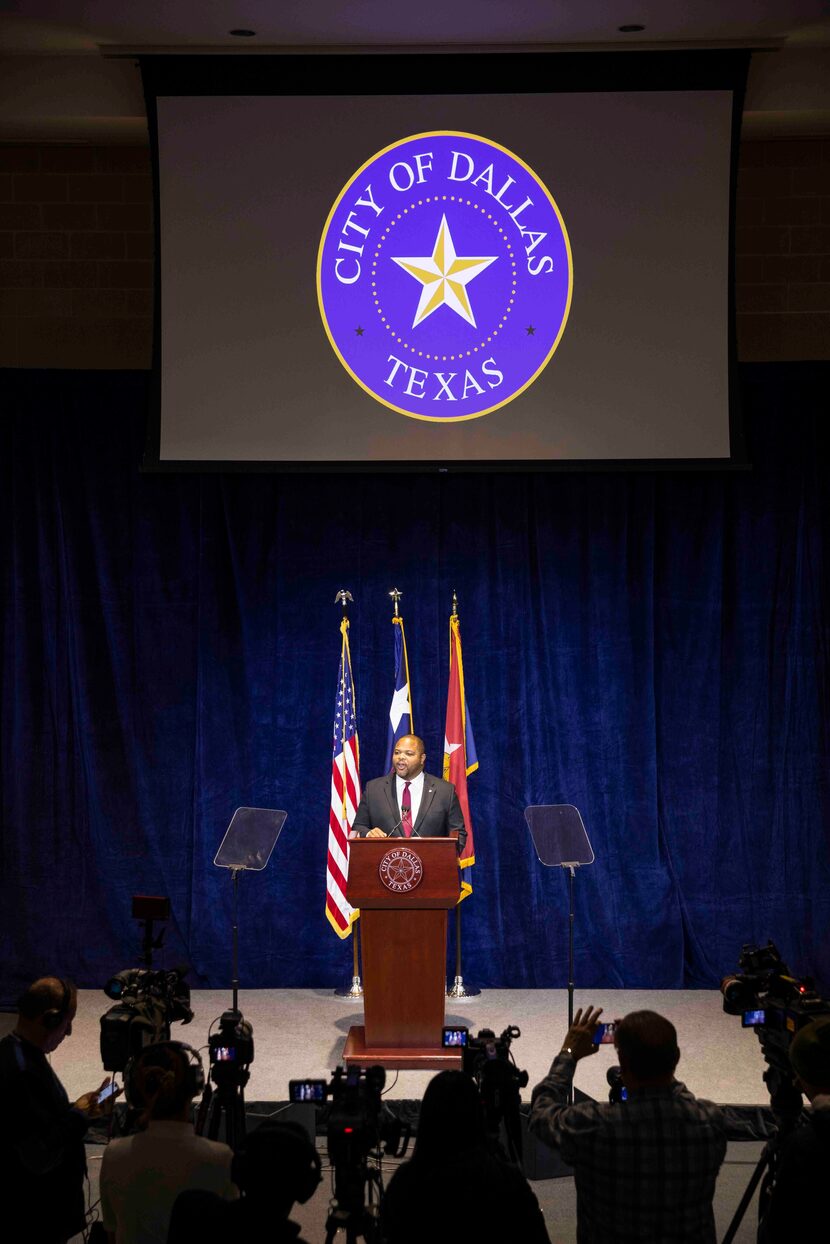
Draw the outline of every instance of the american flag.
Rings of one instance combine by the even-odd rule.
[[[344,938],[350,934],[352,925],[360,913],[348,904],[346,898],[349,852],[348,835],[355,817],[360,797],[359,760],[356,709],[348,635],[349,621],[344,616],[340,627],[342,639],[333,730],[332,776],[328,842],[326,915],[338,936]]]

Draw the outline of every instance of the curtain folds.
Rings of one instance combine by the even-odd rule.
[[[735,966],[742,942],[774,938],[794,969],[830,981],[830,852],[828,848],[828,645],[827,366],[790,364],[745,367],[741,376],[753,471],[416,476],[144,475],[139,470],[149,385],[146,373],[0,372],[2,459],[2,817],[4,997],[41,970],[62,971],[90,987],[139,959],[139,938],[129,913],[132,893],[168,893],[174,910],[164,962],[191,964],[192,985],[220,987],[230,980],[230,880],[211,860],[237,805],[285,807],[289,817],[267,872],[242,877],[240,910],[242,987],[328,986],[350,975],[351,947],[337,942],[324,916],[331,729],[339,648],[337,589],[353,593],[351,640],[364,782],[382,765],[393,672],[389,588],[403,590],[416,728],[426,737],[429,770],[440,773],[448,659],[447,620],[454,588],[460,601],[467,691],[481,767],[469,782],[477,845],[473,896],[463,906],[465,976],[487,987],[562,986],[567,974],[567,889],[563,875],[538,865],[521,812],[528,803],[569,802],[580,807],[597,859],[576,880],[576,979],[579,987],[710,987]]]

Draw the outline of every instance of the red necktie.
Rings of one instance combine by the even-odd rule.
[[[411,783],[406,781],[401,803],[402,821],[401,821],[405,837],[410,838],[413,830],[412,819],[412,812],[410,790]]]

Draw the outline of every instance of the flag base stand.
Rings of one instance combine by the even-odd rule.
[[[334,990],[334,996],[338,998],[362,999],[364,995],[360,974],[358,940],[357,931],[353,924],[352,929],[353,959],[353,972],[350,985],[340,987]]]
[[[476,997],[480,996],[481,990],[477,987],[465,983],[462,976],[456,975],[453,984],[447,991],[446,998],[460,999]]]
[[[462,973],[461,958],[461,905],[457,903],[455,909],[456,954],[455,965],[455,974],[452,986],[447,990],[446,997],[450,999],[463,999],[476,997],[481,994],[481,990],[473,985],[465,984]]]
[[[334,990],[334,996],[340,998],[362,999],[365,995],[359,974],[352,977],[350,985],[340,987]]]

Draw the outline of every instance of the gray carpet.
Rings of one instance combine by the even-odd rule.
[[[756,1035],[741,1028],[740,1018],[724,1015],[718,991],[595,991],[577,993],[576,1007],[590,1003],[602,1006],[607,1019],[647,1006],[667,1016],[677,1027],[682,1057],[678,1074],[695,1094],[721,1103],[767,1104],[768,1098],[762,1078],[764,1065]],[[252,1101],[286,1101],[289,1078],[323,1077],[337,1065],[350,1025],[363,1022],[362,1006],[320,990],[261,990],[241,992],[240,1007],[254,1027],[255,1055],[247,1098]],[[509,1024],[519,1025],[522,1035],[512,1046],[517,1065],[529,1072],[529,1087],[522,1096],[529,1100],[530,1088],[545,1074],[567,1028],[567,997],[563,990],[489,990],[472,1000],[448,1003],[446,1023],[478,1029],[487,1026],[499,1033]],[[98,1045],[100,1016],[111,1004],[101,991],[81,991],[73,1033],[53,1055],[53,1065],[73,1098],[101,1082],[102,1074]],[[193,994],[194,1021],[189,1025],[174,1024],[172,1035],[199,1048],[205,1045],[210,1025],[230,1003],[229,991],[198,991]],[[614,1059],[613,1047],[602,1047],[597,1055],[579,1064],[576,1085],[596,1099],[607,1094],[605,1074]],[[401,1071],[388,1074],[387,1088],[390,1098],[421,1098],[431,1072]],[[12,1016],[0,1016],[0,1034],[13,1026]]]

